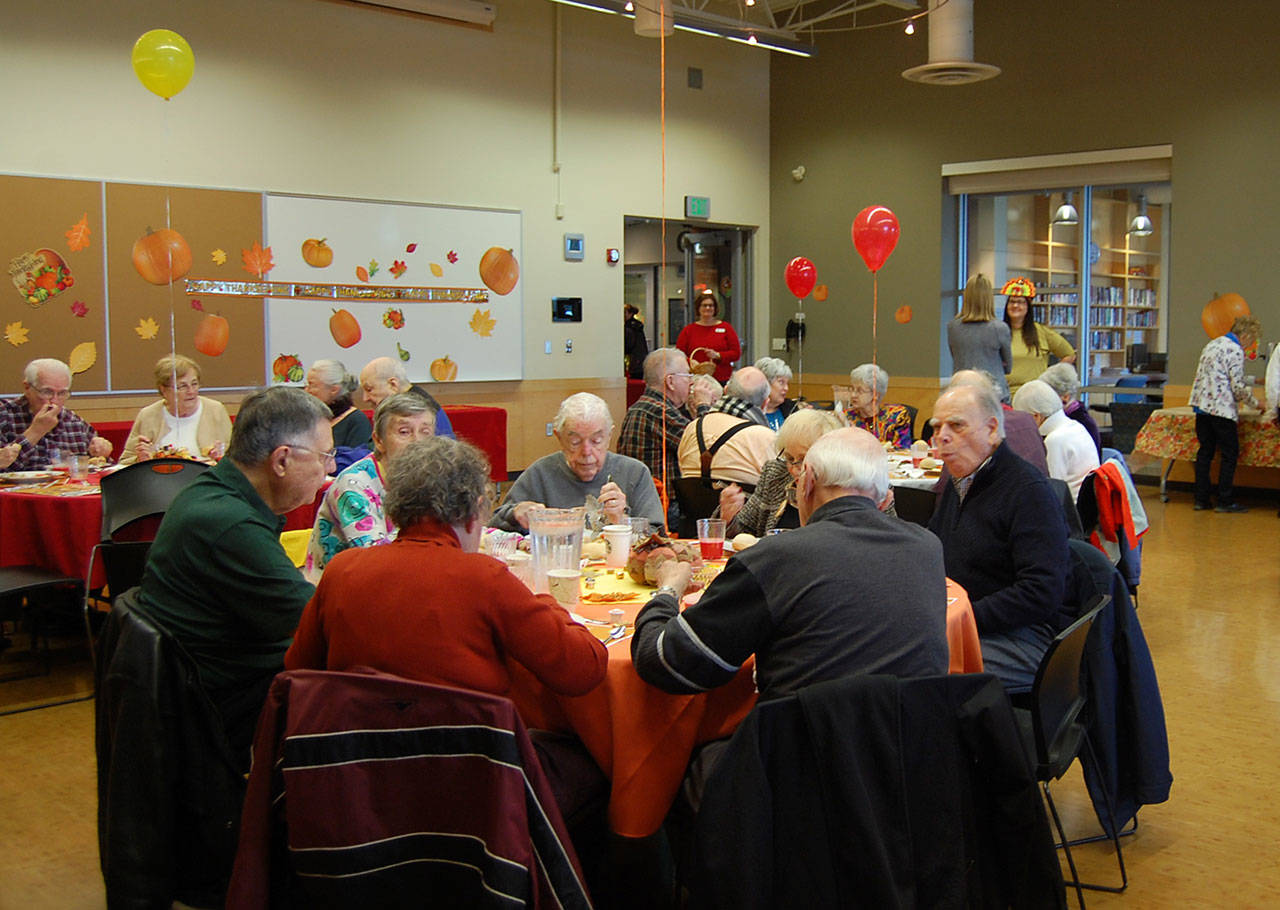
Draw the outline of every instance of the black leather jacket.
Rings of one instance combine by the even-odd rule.
[[[234,857],[245,781],[229,748],[215,709],[200,684],[195,666],[179,644],[138,609],[134,589],[118,597],[101,634],[97,673],[96,744],[98,767],[100,861],[110,908],[167,908],[176,899],[195,906],[221,906]]]

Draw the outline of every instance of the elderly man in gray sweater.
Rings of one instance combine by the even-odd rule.
[[[530,511],[539,507],[568,508],[583,505],[588,495],[596,496],[608,523],[624,522],[628,515],[643,517],[661,528],[664,519],[662,507],[649,469],[643,462],[607,450],[615,424],[607,404],[593,393],[576,393],[563,401],[553,423],[554,433],[562,450],[540,458],[521,474],[510,490],[503,505],[496,509],[490,523],[494,527],[510,531],[527,531]]]

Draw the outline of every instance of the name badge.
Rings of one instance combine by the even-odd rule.
[[[723,327],[719,327],[715,329],[716,333],[724,334],[727,330]]]

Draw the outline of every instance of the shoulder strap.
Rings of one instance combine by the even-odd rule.
[[[704,486],[711,487],[711,464],[716,453],[736,434],[754,425],[751,421],[745,420],[729,428],[719,436],[709,449],[706,445],[703,429],[703,421],[706,414],[696,420],[696,436],[700,451],[701,479]]]

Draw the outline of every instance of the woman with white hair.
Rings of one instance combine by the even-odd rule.
[[[1050,386],[1059,396],[1063,404],[1063,412],[1070,418],[1081,424],[1091,436],[1101,460],[1102,448],[1098,426],[1082,402],[1078,400],[1080,382],[1076,367],[1072,364],[1060,362],[1046,369],[1038,378]]]
[[[883,442],[888,442],[898,449],[908,449],[912,442],[912,416],[905,406],[898,404],[883,404],[890,375],[876,364],[864,363],[850,371],[851,401],[846,414],[851,425],[867,430]]]
[[[696,418],[706,413],[724,394],[724,387],[709,374],[695,374],[691,383],[689,396],[686,402],[685,407],[691,418]]]
[[[765,464],[754,492],[747,498],[738,484],[731,484],[721,491],[719,515],[727,521],[726,535],[732,536],[745,532],[760,536],[774,528],[799,528],[799,517],[793,502],[789,502],[809,448],[821,437],[845,425],[835,412],[806,409],[795,412],[785,420],[778,432],[776,442],[778,457]]]
[[[328,406],[332,414],[331,425],[335,447],[357,448],[362,447],[366,449],[370,446],[373,428],[369,418],[352,403],[352,395],[359,387],[359,380],[347,371],[340,361],[329,359],[322,359],[314,362],[306,377],[305,390]]]
[[[798,402],[787,398],[789,383],[793,376],[793,372],[788,364],[779,358],[769,357],[761,357],[753,365],[764,373],[770,384],[770,390],[762,409],[770,428],[776,432],[780,429],[784,421],[792,412]]]
[[[1063,411],[1061,399],[1051,386],[1038,379],[1026,383],[1015,392],[1013,398],[1013,409],[1028,413],[1035,419],[1044,440],[1050,477],[1064,480],[1070,489],[1073,499],[1077,498],[1085,476],[1099,467],[1099,457],[1092,440],[1083,426],[1069,418]]]

